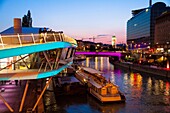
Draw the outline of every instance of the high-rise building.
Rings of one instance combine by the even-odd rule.
[[[156,18],[160,16],[160,15],[166,11],[170,11],[170,7],[166,6],[166,4],[162,2],[158,2],[152,5],[150,0],[149,7],[141,9],[133,10],[132,11],[133,17],[128,20],[127,25],[127,42],[130,48],[133,49],[135,47],[145,47],[149,46],[153,47],[154,43],[154,41],[155,35],[154,37],[155,31],[155,22]],[[133,46],[135,45],[140,45],[138,46]]]
[[[164,13],[160,16],[161,17],[156,18],[155,25],[155,38],[154,43],[155,43],[157,48],[161,48],[168,52],[170,52],[169,47],[170,49],[170,12],[166,12]]]

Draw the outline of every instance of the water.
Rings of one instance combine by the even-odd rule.
[[[109,63],[109,59],[106,57],[88,57],[86,60],[81,63],[82,65],[94,68],[99,70],[102,71],[104,76],[108,79],[110,78],[110,81],[118,85],[121,92],[125,95],[126,99],[126,103],[119,103],[103,104],[101,103],[93,97],[91,95],[87,94],[79,96],[70,96],[66,97],[56,98],[57,104],[56,112],[63,113],[170,113],[170,79],[165,78],[152,75],[144,74],[145,73],[129,72],[130,71],[123,69],[125,70],[115,68],[112,64]]]

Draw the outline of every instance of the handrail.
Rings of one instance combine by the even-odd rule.
[[[77,44],[76,40],[64,34],[60,33],[51,33],[45,32],[47,33],[36,34],[30,33],[32,34],[24,34],[8,35],[1,35],[0,33],[0,43],[1,41],[0,46],[1,44],[0,49],[4,49],[17,47],[26,46],[24,45],[38,44],[43,43],[56,42],[58,41],[67,42],[77,45]]]
[[[18,35],[18,39],[20,44],[20,46],[22,46],[22,42],[19,34],[16,35]]]
[[[1,34],[0,36],[1,44],[4,49],[4,47],[3,41],[1,36]]]

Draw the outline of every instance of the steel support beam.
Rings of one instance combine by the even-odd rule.
[[[28,70],[29,68],[27,64],[24,60],[22,56],[20,56],[21,59],[24,63],[27,68]]]
[[[55,61],[54,65],[54,69],[57,69],[58,68],[59,56],[60,56],[62,51],[61,50],[60,48],[57,52],[56,60]]]
[[[14,111],[11,107],[1,95],[0,96],[0,97],[4,103],[11,112],[15,112]]]
[[[5,67],[0,69],[0,71],[7,68],[9,66],[16,63],[21,60],[25,58],[28,56],[30,55],[28,55],[23,57],[22,58],[22,59],[16,60],[16,61],[11,63]]]
[[[35,110],[39,102],[43,95],[45,91],[49,85],[52,79],[52,78],[51,76],[48,82],[47,82],[45,86],[38,99],[36,102],[36,103],[33,108],[32,111],[36,111]]]
[[[19,111],[20,112],[22,112],[23,107],[25,100],[25,99],[27,92],[29,84],[29,81],[27,81],[24,92],[20,106]]]
[[[52,71],[52,67],[47,55],[43,50],[43,53]]]

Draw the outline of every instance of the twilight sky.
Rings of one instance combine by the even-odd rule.
[[[131,10],[147,7],[149,6],[149,0],[0,0],[0,32],[12,26],[13,26],[13,18],[22,18],[27,12],[29,10],[31,11],[33,22],[33,27],[48,27],[56,31],[63,30],[65,34],[77,39],[86,38],[90,38],[95,37],[97,42],[111,43],[111,36],[114,35],[117,37],[117,43],[126,42],[126,26],[127,20],[132,17]],[[162,2],[166,3],[166,5],[170,6],[170,0],[152,0],[152,3],[158,2]]]

